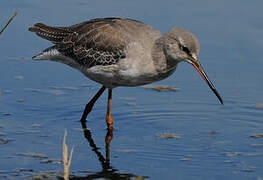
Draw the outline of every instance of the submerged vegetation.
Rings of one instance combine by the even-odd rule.
[[[162,138],[173,138],[178,139],[182,137],[178,134],[166,133],[163,133],[156,135]]]
[[[145,86],[141,86],[146,89],[151,89],[159,92],[164,91],[177,91],[178,89],[179,88],[175,88],[167,86],[160,85],[156,86],[148,85],[143,85]]]

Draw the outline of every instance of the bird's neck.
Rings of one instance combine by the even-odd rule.
[[[165,45],[167,40],[165,36],[161,36],[163,37],[158,38],[155,42],[152,49],[152,56],[155,67],[156,67],[156,71],[161,74],[164,73],[168,73],[173,72],[176,68],[178,63],[171,59],[171,57],[166,54],[165,51]]]

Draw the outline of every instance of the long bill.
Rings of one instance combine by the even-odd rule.
[[[219,94],[212,83],[209,79],[207,75],[200,64],[195,63],[193,60],[187,60],[187,62],[193,65],[195,69],[199,72],[202,77],[206,82],[211,89],[217,97],[221,104],[223,104],[223,101]]]

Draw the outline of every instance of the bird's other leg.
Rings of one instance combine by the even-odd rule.
[[[112,130],[113,128],[113,120],[111,116],[111,109],[112,95],[112,89],[108,89],[108,101],[107,108],[106,121],[108,128],[108,130]]]
[[[86,106],[81,118],[81,122],[85,122],[88,114],[90,113],[94,105],[97,100],[105,90],[107,88],[104,86],[102,86],[96,94],[90,101],[87,105],[86,103]]]

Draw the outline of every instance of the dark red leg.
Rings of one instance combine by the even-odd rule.
[[[107,135],[105,137],[105,141],[106,149],[105,147],[106,151],[106,163],[109,164],[110,164],[110,144],[113,138],[113,130],[112,129],[108,129]]]
[[[112,130],[113,128],[113,120],[111,116],[111,109],[112,95],[112,89],[108,89],[108,103],[107,107],[106,122],[109,130]]]

